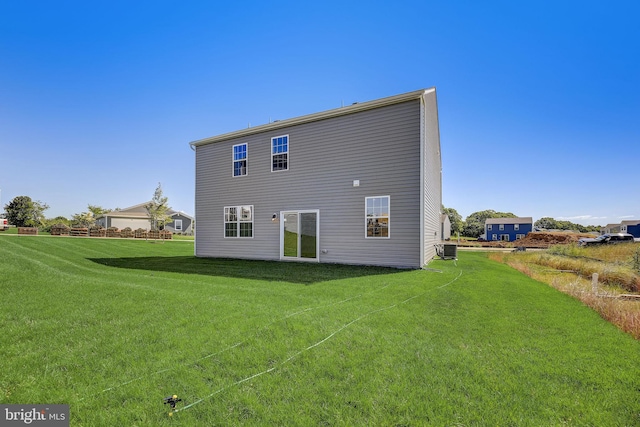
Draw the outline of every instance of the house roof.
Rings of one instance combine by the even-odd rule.
[[[620,225],[636,225],[640,224],[640,220],[623,220]]]
[[[191,220],[195,219],[191,216],[182,211],[172,211],[174,212],[170,214],[171,217],[178,216],[182,216],[187,218]]]
[[[517,217],[515,218],[488,218],[485,220],[485,224],[532,224],[533,222],[532,217]]]
[[[434,87],[428,89],[424,89],[361,103],[355,103],[351,105],[334,109],[289,119],[278,121],[220,135],[202,139],[191,142],[190,145],[193,148],[200,146],[268,131],[273,131],[283,128],[350,114],[382,107],[421,98],[425,94],[435,91]]]
[[[133,218],[148,219],[149,215],[145,207],[150,201],[139,204],[118,210],[114,210],[97,216],[95,218],[108,217]],[[184,216],[190,219],[194,219],[191,216],[181,211],[176,211],[170,208],[167,211],[167,215],[172,216],[178,215]]]

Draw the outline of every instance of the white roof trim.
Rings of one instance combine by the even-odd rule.
[[[356,113],[408,101],[415,99],[419,99],[426,94],[435,91],[435,88],[429,88],[366,102],[358,103],[348,106],[294,118],[279,121],[219,135],[194,141],[189,143],[192,149],[196,147],[218,142],[269,131],[274,131],[283,128],[326,119]]]

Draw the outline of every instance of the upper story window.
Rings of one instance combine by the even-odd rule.
[[[492,230],[492,224],[488,224],[487,227],[488,230]]]
[[[230,237],[250,238],[253,237],[253,206],[231,206],[224,208],[224,212],[225,238]]]
[[[499,230],[503,231],[504,229],[504,224],[500,224],[499,226]]]
[[[514,230],[517,231],[519,230],[519,224],[514,224]]]
[[[383,196],[379,197],[369,197],[365,198],[365,204],[366,238],[389,238],[390,206],[390,196]]]
[[[288,160],[289,146],[288,142],[289,135],[282,135],[284,136],[273,137],[271,140],[271,154],[272,164],[271,171],[279,171],[288,170]]]
[[[233,176],[242,176],[247,175],[247,158],[248,150],[247,145],[245,142],[244,144],[233,145]]]

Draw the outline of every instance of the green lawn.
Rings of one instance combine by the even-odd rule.
[[[479,253],[460,252],[458,261],[434,261],[423,271],[297,263],[194,259],[192,241],[149,242],[132,240],[0,235],[0,403],[69,403],[72,426],[252,425],[511,426],[628,426],[640,424],[640,343],[624,334],[577,301]],[[162,398],[174,394],[183,399],[171,415]]]

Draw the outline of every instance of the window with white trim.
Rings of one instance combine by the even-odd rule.
[[[231,206],[224,208],[224,225],[225,231],[224,238],[253,238],[253,206]]]
[[[174,222],[174,230],[177,231],[182,231],[182,219],[175,219]]]
[[[525,237],[525,234],[516,234],[516,240],[521,239]]]
[[[504,230],[504,224],[500,224],[499,226],[499,230],[502,231]]]
[[[519,230],[519,224],[514,224],[514,230],[517,231]]]
[[[279,171],[284,171],[288,170],[288,160],[289,146],[288,135],[282,135],[284,136],[273,137],[271,140],[271,157],[272,163],[271,170],[272,172]]]
[[[492,224],[488,224],[487,227],[488,230],[492,230]]]
[[[378,197],[365,197],[365,225],[366,229],[365,238],[389,238],[390,208],[390,196],[382,196]]]
[[[248,148],[246,143],[242,144],[238,144],[233,146],[233,177],[247,175],[247,162]]]

